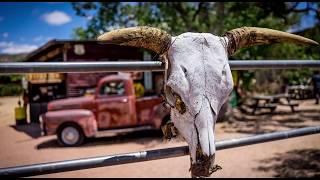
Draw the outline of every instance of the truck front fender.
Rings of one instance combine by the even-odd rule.
[[[57,133],[58,128],[63,124],[68,123],[74,123],[80,126],[82,129],[86,137],[91,137],[95,135],[97,131],[97,123],[94,115],[91,111],[83,109],[71,109],[73,110],[68,110],[50,111],[46,113],[42,116],[43,125],[48,135],[52,135]]]

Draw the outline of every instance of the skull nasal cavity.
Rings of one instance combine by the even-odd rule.
[[[187,69],[185,67],[181,66],[182,71],[183,71],[185,76],[187,76]]]

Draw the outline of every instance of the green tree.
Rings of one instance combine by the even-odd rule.
[[[74,31],[74,37],[78,39],[94,39],[100,34],[109,30],[122,27],[129,27],[139,25],[145,25],[162,28],[172,34],[177,35],[187,31],[192,32],[209,32],[214,34],[221,35],[228,30],[243,26],[253,26],[271,28],[285,31],[299,23],[301,16],[312,11],[316,13],[316,16],[319,20],[319,12],[316,10],[320,3],[307,3],[306,7],[301,9],[297,9],[299,2],[135,2],[74,2],[72,5],[77,15],[90,18],[87,28],[76,28]],[[311,58],[309,57],[303,57],[303,53],[295,53],[301,51],[301,46],[282,44],[274,46],[259,46],[243,49],[234,56],[235,59],[272,59]]]
[[[149,26],[158,27],[165,30],[174,35],[178,35],[185,32],[207,32],[222,36],[226,31],[243,26],[252,26],[270,28],[285,31],[299,26],[301,18],[306,15],[311,14],[316,18],[317,24],[312,31],[301,35],[320,41],[319,25],[320,19],[319,2],[269,2],[263,1],[261,2],[74,2],[72,5],[77,15],[90,19],[86,28],[76,28],[74,31],[74,37],[78,39],[94,39],[100,34],[118,28],[136,26]],[[320,59],[319,47],[311,47],[299,46],[291,44],[277,44],[272,46],[264,45],[242,49],[229,59],[245,59],[249,60],[272,59]],[[292,71],[284,70],[279,73],[298,83],[297,77],[300,71]],[[279,74],[269,71],[269,77],[279,76]],[[267,71],[258,71],[253,73],[259,76]],[[311,70],[307,74],[304,70],[300,75],[311,75]],[[248,72],[242,71],[242,74]]]

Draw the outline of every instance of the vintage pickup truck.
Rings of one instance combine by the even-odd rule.
[[[55,100],[48,103],[48,112],[40,116],[40,123],[43,134],[48,135],[52,135],[57,134],[59,144],[65,146],[77,146],[81,145],[86,137],[96,137],[100,132],[113,131],[120,131],[144,129],[161,129],[161,125],[165,123],[169,120],[169,110],[163,106],[162,99],[159,95],[150,96],[137,98],[135,94],[134,86],[132,78],[125,74],[116,74],[104,77],[99,82],[93,96],[88,96]]]

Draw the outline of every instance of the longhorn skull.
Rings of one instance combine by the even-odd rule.
[[[221,107],[226,101],[233,88],[233,84],[231,72],[228,62],[228,57],[235,53],[237,49],[254,45],[267,44],[283,42],[290,42],[300,44],[319,45],[315,41],[299,36],[271,29],[252,27],[243,27],[228,31],[222,38],[209,33],[195,33],[187,32],[173,38],[166,32],[156,28],[148,27],[133,27],[116,30],[105,33],[98,37],[98,40],[107,43],[111,43],[146,48],[154,51],[163,57],[167,65],[166,77],[165,78],[164,92],[167,103],[171,106],[171,119],[177,129],[187,142],[189,146],[191,161],[191,171],[192,177],[207,177],[218,168],[214,164],[214,159],[216,150],[214,129],[216,120]]]

